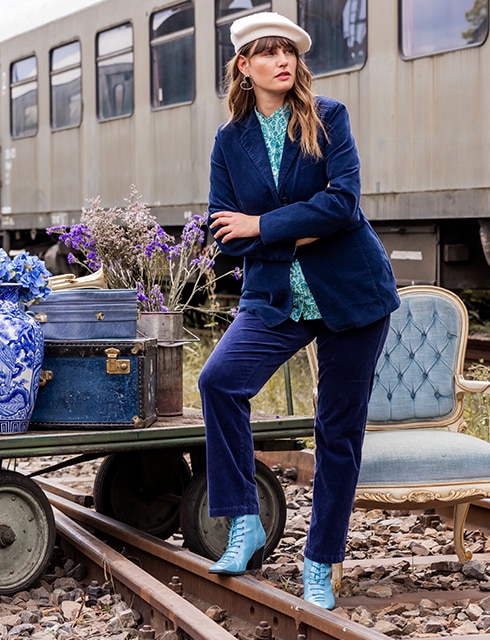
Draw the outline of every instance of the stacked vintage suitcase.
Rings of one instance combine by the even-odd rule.
[[[137,303],[136,290],[80,289],[67,289],[52,292],[44,302],[32,308],[32,312],[43,328],[45,337],[43,368],[38,396],[30,424],[31,430],[84,429],[106,429],[147,427],[156,419],[156,339],[137,338]]]

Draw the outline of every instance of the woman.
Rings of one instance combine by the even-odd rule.
[[[389,327],[389,315],[399,304],[393,274],[383,247],[360,209],[360,165],[345,106],[331,99],[312,96],[311,75],[299,55],[309,50],[310,36],[293,22],[277,13],[263,12],[234,21],[230,33],[237,54],[228,65],[230,120],[219,128],[211,156],[209,226],[223,253],[244,258],[244,279],[238,314],[203,368],[199,382],[206,426],[209,514],[214,517],[229,516],[231,525],[227,549],[221,559],[208,569],[213,573],[236,575],[261,567],[265,540],[254,477],[254,450],[250,422],[250,400],[285,361],[315,338],[318,346],[319,380],[315,430],[316,458],[311,521],[305,548],[303,577],[305,599],[330,610],[335,605],[330,581],[331,563],[342,562],[359,469],[368,403],[375,366]]]

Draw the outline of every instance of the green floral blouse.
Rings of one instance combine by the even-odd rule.
[[[290,115],[290,106],[286,103],[267,118],[255,109],[255,112],[260,123],[268,154],[275,183],[277,188],[278,179],[286,133]],[[306,281],[298,260],[296,258],[291,265],[290,278],[293,301],[291,317],[294,321],[299,321],[301,317],[307,320],[320,319],[321,315]]]

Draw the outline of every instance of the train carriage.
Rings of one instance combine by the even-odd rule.
[[[0,43],[1,91],[0,101],[1,195],[0,241],[5,249],[42,251],[52,242],[44,233],[45,227],[76,222],[87,198],[100,195],[105,206],[120,205],[134,183],[161,223],[171,231],[177,231],[190,215],[206,210],[209,155],[217,125],[226,117],[222,96],[223,66],[232,54],[228,27],[234,19],[255,11],[275,10],[297,21],[311,33],[315,43],[306,58],[314,73],[314,90],[347,103],[362,162],[362,205],[388,250],[399,284],[432,283],[453,289],[488,288],[490,249],[489,194],[490,132],[486,122],[490,104],[490,89],[484,73],[489,63],[488,0],[183,0],[139,0],[104,0]]]

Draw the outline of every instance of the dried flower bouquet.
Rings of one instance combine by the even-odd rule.
[[[181,311],[190,307],[195,294],[206,290],[212,291],[217,280],[227,275],[215,276],[214,267],[219,250],[215,242],[208,247],[204,247],[206,215],[194,215],[185,226],[178,242],[161,227],[151,213],[149,205],[143,201],[133,185],[124,208],[115,207],[104,209],[99,196],[89,200],[89,207],[82,209],[81,221],[68,229],[64,226],[47,228],[47,234],[57,234],[61,242],[83,257],[70,253],[68,257],[69,262],[82,265],[93,273],[102,267],[109,288],[137,288],[139,311]],[[236,279],[241,278],[241,271],[237,266],[232,272]]]

